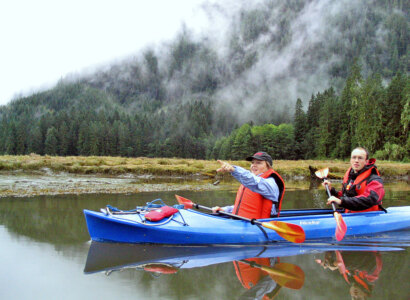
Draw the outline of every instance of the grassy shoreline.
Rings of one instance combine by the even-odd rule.
[[[220,165],[214,160],[203,160],[176,158],[148,158],[144,157],[132,158],[121,157],[73,156],[64,157],[52,156],[43,156],[32,154],[31,155],[13,156],[5,155],[0,157],[0,172],[20,171],[25,172],[33,172],[42,171],[49,169],[56,173],[61,172],[65,172],[73,174],[106,175],[114,176],[128,174],[162,176],[179,176],[213,178],[216,176],[216,170]],[[329,167],[331,177],[338,179],[342,178],[344,173],[349,166],[349,162],[340,160],[275,160],[273,164],[274,169],[280,173],[284,178],[295,178],[306,179],[310,178],[309,166],[319,169]],[[410,172],[410,163],[405,163],[386,161],[378,161],[377,165],[383,177],[387,179],[401,179],[408,180]],[[248,168],[250,163],[242,159],[241,161],[229,161],[233,164]]]

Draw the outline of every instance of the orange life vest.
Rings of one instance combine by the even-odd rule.
[[[251,266],[247,264],[238,261],[234,261],[234,265],[237,277],[245,289],[249,289],[256,285],[262,277],[268,275],[268,273],[259,268]],[[270,258],[251,258],[245,260],[256,263],[260,265],[266,266],[270,266]]]
[[[367,184],[367,180],[370,175],[374,172],[379,176],[380,176],[380,172],[377,170],[376,166],[372,166],[357,176],[353,183],[349,183],[349,175],[351,171],[351,167],[348,169],[344,176],[343,181],[343,194],[347,191],[352,190],[350,189],[354,188],[358,197],[361,195],[365,192]],[[354,211],[346,209],[346,211],[344,212],[353,213],[373,211],[378,211],[380,210],[380,206],[378,206],[382,204],[380,201],[380,204],[377,204],[367,209],[359,211]]]
[[[239,188],[237,193],[233,210],[233,213],[237,215],[252,219],[257,219],[270,218],[273,204],[272,200],[266,199],[261,195],[257,193],[253,192],[248,188],[242,185]],[[284,195],[285,189],[284,181],[278,173],[271,168],[260,176],[263,178],[273,177],[278,185],[279,191],[278,203],[275,203],[277,216],[279,215],[281,208],[282,200]]]

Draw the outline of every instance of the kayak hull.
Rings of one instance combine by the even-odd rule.
[[[245,221],[225,218],[220,216],[205,214],[198,211],[182,209],[170,218],[155,222],[144,221],[140,214],[132,214],[116,215],[84,210],[88,230],[91,240],[101,242],[139,243],[178,245],[198,245],[221,244],[243,245],[248,244],[264,244],[274,242],[282,242],[286,241],[274,231]],[[388,208],[386,213],[382,211],[359,213],[341,214],[347,226],[347,230],[345,238],[368,235],[372,235],[384,232],[410,229],[410,206]],[[335,220],[330,210],[309,210],[283,211],[280,218],[259,220],[263,222],[278,220],[298,225],[304,229],[307,241],[330,239],[335,241]]]

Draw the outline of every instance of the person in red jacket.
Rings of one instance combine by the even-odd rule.
[[[332,195],[327,202],[328,206],[333,202],[341,207],[345,208],[346,212],[358,212],[384,210],[382,207],[382,200],[385,194],[382,180],[375,164],[375,158],[369,159],[369,155],[367,150],[361,147],[358,147],[353,150],[351,154],[351,167],[349,168],[344,176],[341,190],[337,191],[331,186],[331,182],[326,180],[324,181],[323,185],[328,184]]]

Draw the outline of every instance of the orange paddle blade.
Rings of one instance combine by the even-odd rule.
[[[176,198],[179,204],[183,204],[185,209],[189,209],[193,208],[194,203],[190,200],[181,196],[177,195],[175,195]]]
[[[321,179],[327,178],[328,172],[329,172],[329,168],[324,168],[326,169],[317,170],[315,173],[316,176]]]
[[[287,223],[279,221],[272,221],[268,222],[263,222],[262,225],[263,227],[268,228],[274,230],[278,233],[278,235],[287,240],[296,243],[303,243],[305,240],[305,233],[302,227],[298,225],[290,223]]]
[[[287,263],[279,263],[271,267],[266,267],[262,266],[261,269],[267,272],[273,280],[281,286],[284,286],[291,289],[300,289],[304,285],[305,275],[303,270],[298,266],[293,264]]]
[[[343,239],[347,230],[347,227],[342,217],[338,212],[334,212],[334,216],[337,224],[336,229],[335,235],[337,240],[340,241]]]

